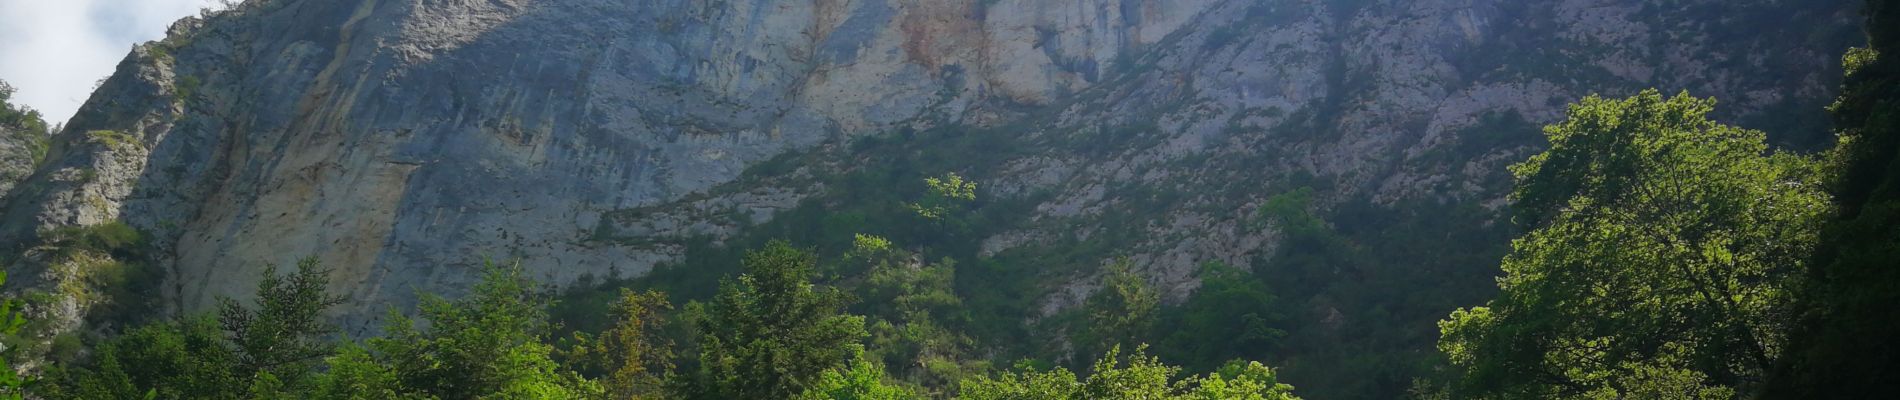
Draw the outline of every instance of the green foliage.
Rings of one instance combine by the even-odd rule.
[[[979,203],[974,184],[954,174],[926,179],[921,175],[954,169],[982,177],[1030,146],[1011,146],[1023,137],[1059,137],[1095,156],[1158,137],[1156,119],[1138,117],[1097,130],[1018,136],[1039,123],[970,132],[941,121],[903,125],[944,127],[852,142],[853,152],[786,155],[756,166],[745,179],[774,179],[814,171],[811,186],[829,189],[757,227],[738,217],[739,237],[678,240],[619,237],[606,217],[595,241],[626,246],[681,246],[687,260],[625,285],[664,289],[681,299],[713,299],[687,308],[699,339],[682,363],[701,397],[917,398],[905,385],[936,386],[984,367],[972,354],[998,359],[1036,351],[1038,337],[1023,326],[1058,284],[1131,249],[1155,211],[1200,195],[1169,186],[1115,188],[1097,227],[996,254],[978,250],[980,241],[1021,227],[1042,193]],[[1505,296],[1487,306],[1453,313],[1446,338],[1461,394],[1615,396],[1631,398],[1728,397],[1761,375],[1759,342],[1774,354],[1783,321],[1775,321],[1803,248],[1812,244],[1804,217],[1812,182],[1801,181],[1806,161],[1780,155],[1723,169],[1715,161],[1750,148],[1691,135],[1601,152],[1629,157],[1586,160],[1543,159],[1526,180],[1544,185],[1520,191],[1519,221],[1534,229],[1506,262]],[[1152,337],[1163,339],[1158,354],[1187,361],[1186,372],[1210,371],[1227,355],[1290,357],[1295,372],[1328,376],[1322,389],[1371,398],[1428,369],[1418,338],[1436,333],[1411,318],[1490,293],[1458,266],[1494,263],[1492,211],[1444,204],[1319,204],[1318,188],[1271,196],[1259,212],[1285,238],[1247,272],[1213,264],[1201,271],[1202,286],[1184,304],[1162,308],[1158,293],[1120,263],[1078,313],[1077,346],[1102,348]],[[179,396],[203,382],[227,382],[219,398],[275,398],[309,385],[309,398],[537,398],[650,396],[673,362],[662,293],[587,288],[560,310],[560,321],[583,331],[566,352],[552,352],[544,308],[516,273],[512,283],[488,284],[463,302],[431,299],[417,324],[400,317],[391,337],[343,347],[311,381],[247,354],[262,349],[314,349],[322,346],[280,333],[310,324],[302,312],[325,302],[225,314],[225,331],[262,332],[235,336],[188,322],[128,335],[126,347],[101,347],[91,371],[96,398]],[[1848,96],[1837,116],[1866,119],[1867,133],[1844,134],[1842,202],[1856,206],[1831,234],[1842,243],[1810,293],[1818,331],[1853,337],[1813,347],[1838,353],[1882,348],[1892,298],[1891,207],[1881,202],[1895,146],[1876,133],[1894,125],[1885,102]],[[1113,350],[1083,380],[1063,369],[968,381],[965,396],[973,398],[1291,398],[1274,371],[1256,363],[1230,363],[1208,376],[1174,380],[1183,370],[1138,353],[1125,363]],[[1472,73],[1602,77],[1594,49],[1538,49],[1501,66],[1490,50],[1523,51],[1533,33],[1474,44]],[[1323,136],[1373,83],[1372,70],[1335,62],[1327,69],[1328,104],[1301,110],[1284,125]],[[1521,116],[1488,114],[1442,161],[1520,144]],[[1537,385],[1542,376],[1490,365],[1502,354],[1524,369],[1554,373],[1600,387],[1485,391],[1490,383]],[[192,379],[150,390],[126,360],[170,360]],[[744,259],[735,251],[784,237],[827,257],[843,253],[846,263],[820,267],[811,259],[781,242]],[[1872,82],[1893,67],[1868,50],[1848,57],[1849,73]],[[1123,52],[1115,61],[1124,81],[1153,67],[1162,52]],[[1248,8],[1246,23],[1292,21],[1299,9],[1262,3]],[[136,249],[108,236],[71,240],[83,253],[104,254]],[[1317,5],[1343,20],[1380,5],[1367,0],[1331,0]],[[1232,26],[1211,31],[1204,49],[1243,41],[1247,32]],[[1786,180],[1781,197],[1753,185],[1762,173]],[[183,75],[175,93],[181,101],[195,96],[201,82]],[[114,146],[135,141],[131,136],[100,130],[91,139]],[[166,58],[189,43],[181,36],[151,47]],[[170,343],[213,343],[223,338],[226,353],[185,348]],[[1850,377],[1839,365],[1799,373]],[[1896,30],[1874,25],[1877,48]],[[847,314],[845,290],[866,299]],[[289,351],[284,360],[307,360],[312,351]],[[1123,89],[1104,82],[1083,96]],[[925,249],[911,254],[884,237]],[[1505,3],[1505,14],[1538,7]],[[856,353],[857,341],[867,335],[873,347]],[[1206,196],[1253,198],[1231,190]],[[1645,186],[1661,179],[1695,184]],[[602,389],[576,374],[602,377]],[[1584,137],[1568,145],[1599,148]],[[1877,0],[1871,13],[1894,12]],[[188,368],[225,363],[247,367]],[[850,165],[829,171],[818,162]],[[813,287],[812,279],[844,289]]]
[[[1295,190],[1269,197],[1256,212],[1263,220],[1272,224],[1288,234],[1298,236],[1309,236],[1319,233],[1326,223],[1311,212],[1315,199],[1315,191],[1309,187],[1302,187]]]
[[[25,394],[24,389],[30,382],[26,377],[19,375],[13,362],[16,350],[10,346],[0,350],[0,399],[9,400],[18,400],[23,398]],[[10,297],[0,298],[0,336],[10,339],[19,332],[26,322],[24,315],[20,313],[20,308],[24,305],[23,301]],[[5,271],[0,271],[0,286],[4,286],[6,279]]]
[[[1277,248],[1252,260],[1228,279],[1209,280],[1203,271],[1203,289],[1225,286],[1233,289],[1218,297],[1214,291],[1196,293],[1178,308],[1163,311],[1165,336],[1158,336],[1156,353],[1181,362],[1193,372],[1207,371],[1226,358],[1272,359],[1287,366],[1281,373],[1304,386],[1306,395],[1325,398],[1389,398],[1402,395],[1415,377],[1433,375],[1441,356],[1427,350],[1437,341],[1437,331],[1428,328],[1451,308],[1483,300],[1492,290],[1491,268],[1503,251],[1507,230],[1494,221],[1498,212],[1477,205],[1413,200],[1382,204],[1366,199],[1333,199],[1323,178],[1294,176],[1285,187],[1292,188],[1267,197],[1255,213],[1254,226],[1279,232]],[[1246,346],[1218,333],[1191,333],[1186,329],[1175,329],[1195,304],[1216,302],[1238,302],[1227,306],[1205,306],[1192,314],[1223,322],[1213,331],[1234,332],[1241,326],[1252,326]]]
[[[895,250],[891,242],[887,239],[873,235],[857,234],[854,237],[853,248],[851,253],[846,256],[867,259],[878,261],[886,257]]]
[[[866,279],[859,287],[860,302],[855,309],[875,321],[869,327],[871,348],[867,353],[892,368],[906,381],[928,388],[947,387],[965,376],[983,372],[988,364],[973,359],[974,341],[956,329],[968,324],[967,312],[954,288],[956,263],[947,258],[933,264],[915,262],[914,255],[891,247],[889,241],[875,236],[860,235],[857,247],[846,254],[847,262],[866,263]]]
[[[368,382],[328,381],[327,386],[347,388],[361,387],[374,393],[393,391],[400,396],[451,399],[497,398],[524,399],[574,399],[600,395],[604,390],[597,384],[563,368],[551,358],[553,347],[545,342],[548,335],[544,299],[534,293],[534,283],[523,276],[518,265],[505,267],[489,263],[470,297],[452,301],[426,295],[419,310],[419,318],[427,322],[426,328],[417,326],[413,319],[392,313],[387,337],[368,340],[371,359],[382,366],[354,364],[333,365],[338,362],[360,362],[362,358],[332,358],[332,369],[342,368],[372,380]],[[384,370],[393,371],[397,385],[391,388],[383,382]],[[337,393],[348,396],[362,396],[366,393]]]
[[[216,322],[209,318],[194,318],[181,321],[159,323],[136,328],[97,347],[92,366],[71,371],[49,372],[49,388],[35,388],[36,393],[51,399],[117,399],[136,400],[147,399],[149,393],[165,399],[245,398],[251,376],[245,376],[238,366],[240,356],[226,341]]]
[[[1625,100],[1588,98],[1570,108],[1569,119],[1546,129],[1552,149],[1512,168],[1517,176],[1517,221],[1535,229],[1513,243],[1498,284],[1503,293],[1484,307],[1456,311],[1441,325],[1443,349],[1459,376],[1452,386],[1454,396],[1482,398],[1664,398],[1726,398],[1753,388],[1779,355],[1789,290],[1797,283],[1826,205],[1807,158],[1767,152],[1764,134],[1716,124],[1705,118],[1714,102],[1681,95],[1668,99],[1653,90]]]
[[[4,81],[0,81],[0,132],[9,133],[11,137],[1,138],[25,147],[32,164],[36,166],[42,163],[50,147],[51,128],[40,112],[24,106],[16,105],[10,101],[16,89]]]
[[[603,376],[603,383],[609,396],[616,399],[640,399],[659,398],[663,393],[662,378],[672,372],[674,355],[672,340],[665,335],[666,313],[673,308],[664,294],[656,291],[638,292],[622,289],[619,300],[611,306],[609,317],[612,322],[609,328],[597,336],[576,332],[574,348],[565,354],[578,371],[588,375]]]
[[[1156,350],[1162,356],[1182,362],[1190,371],[1207,371],[1234,357],[1261,357],[1267,355],[1288,333],[1282,329],[1287,320],[1266,285],[1243,271],[1221,263],[1207,263],[1197,272],[1202,286],[1183,304],[1164,310],[1155,336],[1163,340]]]
[[[1060,368],[1050,371],[1027,370],[1016,374],[1007,374],[995,379],[984,377],[963,381],[960,400],[1018,400],[1179,399],[1210,400],[1221,399],[1276,400],[1296,400],[1291,386],[1279,383],[1274,371],[1258,363],[1235,361],[1217,373],[1177,380],[1180,368],[1161,363],[1158,358],[1146,356],[1140,348],[1124,362],[1117,347],[1095,362],[1087,379],[1078,381],[1075,374]]]
[[[935,316],[954,315],[962,303],[954,291],[953,284],[955,272],[955,261],[946,259],[933,264],[926,264],[914,259],[912,254],[897,250],[878,251],[873,247],[861,247],[846,256],[870,263],[862,289],[861,309],[868,315],[894,319],[928,320]]]
[[[332,345],[326,336],[334,332],[321,314],[342,299],[326,294],[326,273],[313,258],[301,261],[295,274],[279,277],[272,266],[258,286],[257,299],[250,307],[230,299],[221,299],[218,319],[198,318],[142,326],[100,345],[90,365],[66,369],[54,368],[46,388],[37,391],[46,398],[107,399],[143,399],[149,393],[165,398],[274,398],[286,396],[307,386],[319,359],[329,354]]]
[[[1065,369],[1058,368],[1048,371],[1026,370],[1016,374],[1005,374],[995,379],[982,377],[962,382],[959,399],[973,400],[1065,400],[1079,396],[1081,384],[1073,373]]]
[[[147,246],[145,235],[135,228],[120,221],[111,221],[102,224],[87,226],[60,227],[41,234],[42,241],[48,245],[55,246],[61,249],[62,253],[70,255],[76,252],[91,252],[122,257],[133,257],[140,256]]]
[[[1781,367],[1770,381],[1765,398],[1900,398],[1900,348],[1894,347],[1892,338],[1900,336],[1894,305],[1900,303],[1900,237],[1900,213],[1900,60],[1892,55],[1900,53],[1900,1],[1872,0],[1864,5],[1870,47],[1849,51],[1844,60],[1848,72],[1841,95],[1830,109],[1840,139],[1826,173],[1839,212],[1826,222],[1808,284],[1799,292],[1801,323],[1790,330],[1794,336]]]
[[[908,205],[918,215],[931,220],[942,220],[954,212],[961,210],[965,203],[976,200],[976,184],[972,181],[965,181],[963,177],[955,173],[948,173],[941,177],[932,177],[924,179],[928,189],[922,200]]]
[[[56,228],[40,233],[41,247],[55,256],[53,262],[80,279],[60,284],[57,295],[92,302],[86,317],[92,323],[128,325],[139,323],[149,319],[157,305],[159,283],[163,278],[163,271],[148,264],[149,243],[142,232],[122,222],[113,221],[95,225]],[[29,325],[28,331],[38,329]]]
[[[956,259],[953,287],[963,302],[959,315],[932,315],[945,328],[977,341],[974,347],[996,352],[983,358],[1008,359],[1026,356],[1037,346],[1023,322],[1036,312],[1038,301],[1048,290],[1047,283],[1098,264],[1106,244],[1050,248],[1055,255],[1017,253],[994,258],[979,256],[981,239],[1029,222],[1025,217],[1050,195],[1036,191],[1006,198],[982,196],[971,202],[958,201],[950,218],[934,221],[923,218],[910,206],[921,202],[931,190],[927,178],[943,179],[942,171],[957,170],[970,187],[968,176],[983,176],[1002,166],[1002,160],[1025,154],[1021,142],[1032,124],[1014,124],[990,128],[944,125],[924,131],[905,130],[884,136],[864,137],[828,148],[848,154],[789,153],[748,169],[742,181],[772,180],[805,182],[828,190],[802,201],[797,207],[775,213],[769,221],[742,229],[739,236],[721,239],[695,238],[676,242],[688,253],[680,263],[662,265],[638,279],[608,281],[596,286],[580,286],[568,292],[556,310],[557,322],[576,329],[599,330],[599,317],[620,287],[666,291],[676,303],[713,298],[721,280],[738,274],[743,248],[761,248],[771,241],[783,239],[808,248],[826,260],[844,260],[862,233],[928,251],[932,259]],[[869,264],[847,260],[839,264],[821,266],[822,280],[853,288],[866,280]],[[910,376],[909,366],[887,365],[893,375]],[[848,160],[849,168],[799,167],[827,165],[835,160]],[[738,185],[714,190],[738,190]]]
[[[1866,67],[1875,65],[1880,58],[1880,51],[1870,48],[1862,47],[1858,47],[1849,50],[1843,57],[1842,63],[1844,72],[1846,76],[1852,77],[1863,71],[1873,72]]]
[[[0,127],[8,128],[23,131],[23,133],[44,136],[51,133],[48,124],[44,121],[41,112],[27,107],[12,104],[12,95],[16,93],[16,88],[4,81],[0,81]]]
[[[1142,337],[1153,329],[1160,301],[1160,293],[1149,284],[1144,277],[1135,271],[1131,261],[1123,258],[1110,265],[1103,279],[1101,288],[1087,298],[1084,304],[1088,325],[1078,340],[1078,346],[1083,346],[1090,353],[1125,345],[1132,345],[1141,341]]]
[[[1258,362],[1250,361],[1234,360],[1199,381],[1197,386],[1186,398],[1198,400],[1237,399],[1276,400],[1300,400],[1293,393],[1294,387],[1279,381],[1277,371]]]
[[[789,398],[800,394],[817,384],[824,371],[842,367],[851,356],[863,350],[860,341],[865,335],[863,318],[843,313],[849,301],[847,294],[831,288],[816,288],[811,282],[816,262],[815,255],[776,240],[763,248],[746,254],[743,264],[745,273],[722,284],[720,293],[691,318],[699,333],[699,368],[688,387],[689,398]]]
[[[111,130],[93,130],[86,133],[87,138],[93,141],[101,143],[105,145],[109,148],[118,148],[130,144],[135,145],[139,143],[138,139],[127,133]]]
[[[863,357],[856,357],[847,370],[840,371],[835,369],[824,371],[817,382],[794,399],[799,400],[905,400],[921,398],[904,387],[889,383],[882,366]]]
[[[238,370],[254,376],[268,375],[283,382],[302,382],[321,358],[330,355],[333,345],[327,336],[335,333],[335,328],[327,323],[324,312],[331,307],[343,303],[343,298],[330,295],[326,291],[328,271],[323,269],[315,258],[307,258],[300,261],[295,272],[287,277],[278,277],[275,266],[267,267],[264,280],[258,285],[256,308],[248,307],[230,298],[220,299],[219,324],[236,350]]]
[[[437,399],[431,395],[413,392],[405,388],[395,368],[391,365],[380,362],[364,347],[354,344],[341,346],[336,355],[325,360],[328,370],[317,379],[311,398],[327,400],[414,400]]]
[[[194,98],[203,85],[202,80],[195,76],[187,75],[180,78],[176,86],[173,91],[174,101],[180,104],[185,104]]]

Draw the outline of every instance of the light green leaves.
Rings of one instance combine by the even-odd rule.
[[[966,381],[962,384],[962,400],[1281,400],[1297,400],[1291,386],[1279,383],[1273,370],[1256,362],[1232,362],[1218,372],[1175,380],[1181,369],[1162,363],[1158,358],[1146,355],[1144,348],[1140,348],[1124,359],[1118,346],[1095,362],[1087,378],[1078,382],[1076,374],[1060,368],[1050,371],[1029,370],[1014,374],[1006,374],[994,379],[985,377]]]
[[[1590,97],[1571,107],[1569,119],[1546,128],[1552,148],[1512,168],[1520,183],[1513,195],[1518,222],[1534,229],[1517,240],[1503,263],[1499,297],[1483,307],[1457,311],[1441,324],[1441,347],[1461,376],[1454,394],[1479,398],[1603,398],[1645,393],[1690,393],[1692,399],[1729,393],[1755,385],[1779,355],[1790,289],[1798,283],[1828,203],[1813,178],[1813,159],[1769,152],[1762,133],[1721,125],[1705,118],[1715,102],[1683,95],[1667,98],[1652,90],[1621,101]]]
[[[796,400],[907,400],[921,398],[904,387],[888,383],[882,365],[860,356],[845,370],[826,370],[815,385],[796,398]]]
[[[1101,288],[1085,300],[1084,306],[1090,324],[1089,333],[1082,344],[1090,347],[1089,352],[1100,351],[1122,345],[1133,345],[1152,329],[1160,303],[1160,292],[1135,270],[1131,261],[1123,257],[1110,265]]]
[[[934,177],[926,178],[927,191],[923,199],[907,206],[922,217],[932,220],[941,220],[960,209],[967,203],[975,200],[976,183],[972,181],[967,181],[961,176],[955,173],[948,173],[941,177]]]

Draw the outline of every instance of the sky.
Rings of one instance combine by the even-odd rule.
[[[13,101],[41,111],[50,124],[63,124],[89,96],[96,82],[109,75],[135,44],[162,38],[171,23],[182,17],[196,14],[202,8],[217,4],[218,0],[0,0],[0,78],[18,88]]]

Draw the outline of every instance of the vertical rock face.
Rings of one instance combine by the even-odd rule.
[[[30,139],[26,137],[30,133],[0,124],[0,203],[4,203],[6,197],[5,193],[10,192],[15,185],[32,173],[34,162]]]
[[[630,276],[684,256],[684,246],[656,238],[726,237],[744,228],[727,210],[744,210],[755,223],[826,189],[797,180],[739,181],[746,168],[781,154],[832,151],[851,138],[933,126],[995,127],[1032,121],[1017,152],[982,179],[1000,197],[1047,193],[1030,222],[985,241],[986,254],[1048,243],[1054,237],[1099,229],[1102,214],[1128,203],[1112,188],[1154,184],[1191,192],[1266,191],[1235,184],[1306,173],[1336,182],[1337,198],[1416,199],[1496,203],[1495,172],[1534,144],[1467,137],[1491,115],[1509,114],[1533,124],[1555,119],[1564,103],[1591,92],[1626,93],[1649,86],[1722,97],[1732,118],[1816,112],[1833,89],[1834,55],[1852,34],[1853,1],[1437,0],[1395,2],[1190,0],[485,0],[255,0],[208,20],[181,20],[166,40],[137,47],[59,136],[45,166],[8,196],[0,243],[28,249],[45,229],[122,221],[149,234],[167,276],[162,295],[173,310],[206,310],[217,296],[245,295],[266,266],[316,255],[336,270],[336,289],[352,301],[341,313],[358,328],[389,307],[408,308],[418,290],[457,293],[484,257],[526,259],[536,277],[563,284],[584,276]],[[1193,288],[1190,267],[1205,260],[1241,260],[1273,246],[1272,233],[1245,230],[1241,218],[1259,195],[1193,196],[1156,211],[1130,255],[1177,294]],[[1790,15],[1800,22],[1762,31],[1736,28]],[[1060,290],[1049,297],[1052,308],[1068,302]]]
[[[47,128],[38,112],[28,108],[10,104],[15,90],[9,83],[0,80],[0,204],[4,204],[7,194],[20,182],[25,179],[34,171],[39,158],[45,151]]]
[[[955,107],[990,90],[1023,102],[1043,102],[1083,88],[1120,52],[1156,42],[1206,4],[1149,5],[1016,3],[992,26],[976,1],[656,2],[584,1],[410,2],[405,1],[256,1],[212,21],[181,21],[168,40],[141,47],[73,121],[45,176],[8,208],[8,239],[22,244],[44,228],[121,220],[155,234],[174,270],[171,298],[182,309],[202,309],[217,295],[241,294],[263,265],[313,254],[333,265],[363,314],[410,300],[415,289],[456,287],[480,256],[520,256],[550,262],[542,277],[564,282],[582,274],[637,273],[670,254],[583,246],[582,241],[604,211],[657,204],[731,180],[749,163],[841,135],[873,133],[937,105]]]

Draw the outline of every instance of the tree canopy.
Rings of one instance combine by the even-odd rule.
[[[1441,347],[1460,376],[1452,393],[1469,398],[1724,398],[1757,387],[1784,347],[1790,291],[1799,284],[1828,207],[1811,158],[1768,151],[1762,133],[1717,124],[1705,118],[1715,102],[1682,95],[1667,98],[1652,90],[1627,99],[1587,98],[1570,108],[1568,119],[1545,129],[1552,147],[1515,167],[1517,222],[1533,229],[1514,243],[1502,266],[1499,297],[1482,307],[1458,310],[1441,324]]]
[[[850,298],[838,289],[817,287],[811,283],[816,263],[815,256],[781,241],[776,241],[746,255],[743,261],[744,274],[722,284],[720,293],[691,318],[698,332],[701,350],[693,398],[791,398],[816,385],[824,372],[845,365],[853,356],[862,352],[861,340],[866,336],[863,318],[844,313]]]
[[[1900,269],[1900,177],[1900,59],[1893,56],[1900,53],[1900,1],[1872,0],[1865,5],[1870,47],[1852,50],[1842,60],[1847,72],[1842,95],[1830,108],[1841,141],[1831,154],[1827,175],[1839,211],[1826,223],[1807,286],[1800,293],[1801,324],[1791,331],[1795,338],[1766,395],[1777,398],[1900,398],[1900,349],[1891,339],[1900,336]]]
[[[1111,349],[1093,364],[1088,377],[1080,379],[1072,372],[1059,368],[1046,371],[1028,370],[1002,375],[996,378],[981,377],[963,382],[961,400],[1153,400],[1158,399],[1203,400],[1298,400],[1292,393],[1293,387],[1279,382],[1273,370],[1255,362],[1234,361],[1215,373],[1178,379],[1180,368],[1162,363],[1158,358],[1149,356],[1140,348],[1124,359],[1120,347]]]

